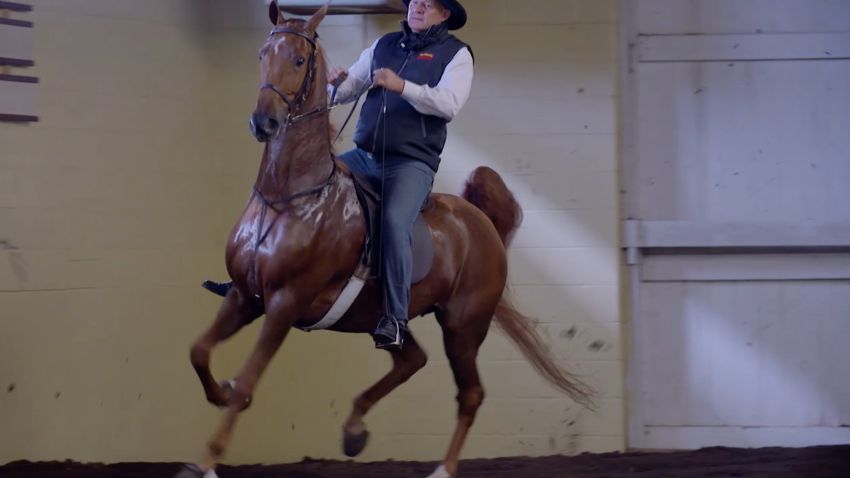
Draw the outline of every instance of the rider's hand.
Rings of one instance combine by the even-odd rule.
[[[389,69],[385,68],[381,68],[374,71],[372,88],[379,87],[383,87],[388,90],[401,94],[403,92],[405,81],[399,77],[396,73]]]
[[[327,75],[327,80],[330,85],[337,87],[347,79],[348,75],[348,71],[338,66],[334,66],[328,70]]]

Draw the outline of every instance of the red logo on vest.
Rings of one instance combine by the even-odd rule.
[[[427,53],[421,53],[417,56],[417,60],[421,60],[430,61],[434,59],[434,54],[429,52],[425,52]]]

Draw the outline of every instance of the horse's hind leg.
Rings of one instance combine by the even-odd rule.
[[[222,303],[212,324],[191,346],[190,359],[205,391],[207,400],[216,406],[223,407],[227,405],[227,392],[217,383],[212,375],[209,367],[211,350],[214,346],[232,336],[244,326],[258,317],[262,312],[259,307],[241,304],[236,291],[232,289]]]
[[[428,478],[446,478],[457,476],[458,463],[461,451],[469,431],[475,419],[478,409],[483,402],[485,393],[481,383],[476,363],[479,348],[487,334],[492,313],[488,312],[475,317],[479,320],[463,320],[459,326],[450,313],[438,313],[437,317],[443,329],[445,351],[453,373],[458,390],[457,400],[458,404],[458,421],[448,450],[442,465]]]
[[[346,455],[351,457],[356,456],[365,448],[368,435],[363,419],[366,414],[377,402],[411,377],[426,364],[428,358],[411,334],[405,339],[403,349],[390,351],[393,361],[393,368],[376,383],[357,397],[354,401],[352,410],[343,427],[344,438],[343,445],[343,450]]]

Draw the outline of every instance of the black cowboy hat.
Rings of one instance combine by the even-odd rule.
[[[463,27],[467,21],[467,15],[466,11],[459,1],[455,0],[438,0],[443,6],[451,12],[451,16],[447,21],[448,28],[451,30],[457,30]],[[403,0],[405,6],[409,6],[410,0]]]

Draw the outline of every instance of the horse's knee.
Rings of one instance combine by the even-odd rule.
[[[200,342],[196,342],[191,346],[190,351],[190,360],[191,364],[195,367],[201,367],[207,365],[209,362],[210,352],[210,348],[206,346]]]
[[[424,352],[420,352],[411,358],[409,363],[414,372],[418,371],[426,365],[428,360],[427,356]]]
[[[483,387],[477,385],[460,391],[457,396],[457,399],[459,407],[459,414],[462,416],[474,416],[478,409],[484,401],[485,393]]]

